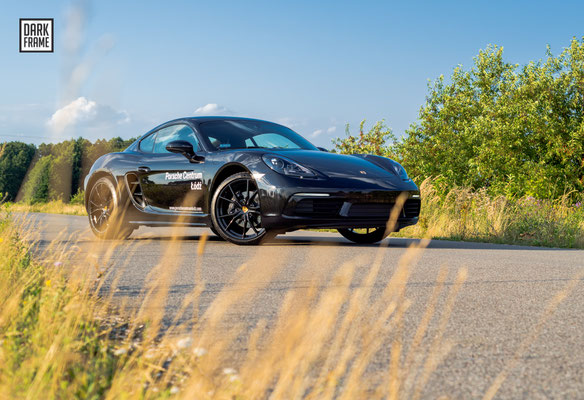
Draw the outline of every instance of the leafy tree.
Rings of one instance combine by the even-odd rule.
[[[51,172],[53,163],[53,155],[48,155],[39,158],[32,168],[23,187],[23,200],[30,203],[46,202],[49,201],[50,183]]]
[[[442,76],[430,85],[426,101],[419,114],[419,121],[409,128],[403,141],[394,145],[393,150],[412,176],[442,176],[451,186],[460,185],[474,188],[487,187],[493,194],[530,195],[540,198],[554,198],[569,190],[582,191],[584,187],[584,39],[573,39],[569,47],[555,58],[549,50],[545,60],[530,63],[522,67],[504,61],[502,47],[490,46],[475,58],[474,65],[468,72],[457,66],[448,81]]]
[[[34,157],[36,149],[33,144],[27,144],[20,142],[7,142],[0,145],[0,194],[6,194],[5,199],[12,200],[16,199],[20,187],[23,180]]]
[[[71,194],[73,166],[73,158],[75,143],[73,140],[69,140],[52,145],[51,154],[53,158],[53,162],[51,166],[49,200],[61,200],[67,202],[69,201]]]
[[[334,147],[333,151],[345,154],[354,154],[358,153],[373,154],[390,157],[392,156],[392,149],[386,145],[389,140],[393,144],[396,140],[390,128],[386,126],[384,121],[378,121],[366,134],[364,131],[365,119],[360,124],[358,136],[351,135],[349,123],[345,128],[346,138],[337,138],[332,141]]]
[[[70,194],[75,195],[83,185],[83,183],[81,180],[82,168],[82,159],[83,145],[86,140],[80,137],[74,141],[73,147],[72,162],[72,170],[71,174],[72,176],[71,183],[71,187]]]

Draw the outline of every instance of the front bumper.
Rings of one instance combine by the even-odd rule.
[[[281,232],[307,228],[372,228],[386,225],[398,196],[404,192],[407,196],[404,206],[400,211],[395,230],[397,231],[403,228],[417,223],[420,212],[420,197],[418,187],[411,181],[401,182],[389,181],[385,182],[378,179],[355,179],[317,180],[311,181],[271,175],[268,182],[265,178],[258,182],[262,207],[262,227]],[[339,189],[338,183],[344,184]]]

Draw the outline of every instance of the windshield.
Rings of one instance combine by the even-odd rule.
[[[296,149],[317,150],[317,148],[301,136],[288,128],[272,123],[263,121],[241,120],[220,120],[201,123],[198,128],[214,149],[219,150],[255,148],[278,149]]]

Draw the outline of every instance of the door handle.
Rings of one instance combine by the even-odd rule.
[[[149,167],[145,166],[139,166],[137,170],[142,173],[147,173],[151,171],[151,169]]]

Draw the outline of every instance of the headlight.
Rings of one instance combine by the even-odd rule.
[[[267,154],[262,156],[263,161],[273,170],[281,174],[291,176],[303,178],[305,177],[310,178],[315,178],[316,174],[307,168],[291,160],[281,156],[271,155]]]

